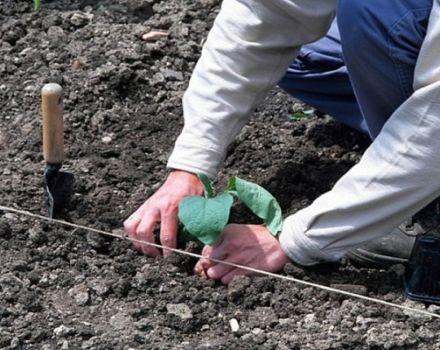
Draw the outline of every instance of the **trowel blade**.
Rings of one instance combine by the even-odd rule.
[[[57,171],[53,171],[51,172],[45,172],[47,199],[49,214],[51,218],[57,217],[68,204],[70,201],[74,183],[74,178],[73,174],[67,172]]]

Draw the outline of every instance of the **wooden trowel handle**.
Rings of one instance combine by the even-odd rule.
[[[63,119],[62,96],[63,90],[61,86],[55,83],[45,84],[41,91],[42,99],[43,131],[43,155],[47,163],[60,164],[64,161],[64,132]]]

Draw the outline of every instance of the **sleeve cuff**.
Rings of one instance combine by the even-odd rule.
[[[286,218],[283,223],[282,231],[279,237],[279,241],[282,249],[291,260],[300,265],[305,266],[310,266],[325,262],[336,261],[340,258],[323,252],[319,247],[318,243],[306,235],[307,228],[300,218],[301,211]]]
[[[207,175],[211,178],[215,178],[220,170],[221,165],[224,159],[224,154],[216,150],[204,147],[194,142],[184,142],[177,140],[174,150],[168,160],[167,167],[175,169],[183,170],[194,173],[203,173]]]

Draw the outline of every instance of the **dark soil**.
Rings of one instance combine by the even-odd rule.
[[[68,157],[64,167],[76,175],[75,192],[69,209],[64,216],[66,220],[104,230],[119,232],[122,221],[159,187],[167,172],[165,164],[182,124],[180,101],[208,30],[218,10],[220,0],[201,0],[43,1],[41,13],[34,13],[31,0],[2,0],[0,6],[0,204],[46,215],[42,173],[44,166],[41,150],[41,127],[39,113],[39,90],[46,82],[58,82],[64,86],[66,142]],[[152,259],[136,253],[128,242],[49,224],[10,213],[2,213],[0,220],[0,349],[436,349],[440,348],[440,322],[427,316],[420,316],[267,277],[239,278],[228,286],[198,278],[191,273],[194,260],[179,256],[163,259]],[[299,120],[292,119],[290,114],[305,107],[275,88],[270,96],[232,146],[219,182],[234,174],[258,182],[275,194],[287,215],[305,206],[331,187],[340,176],[358,161],[369,142],[367,138],[326,118],[315,116]],[[358,269],[348,264],[305,272],[289,264],[283,269],[286,274],[397,303],[425,307],[405,300],[401,295],[400,283],[401,265],[388,270]],[[169,37],[155,42],[144,42],[140,37],[151,28],[170,32]],[[256,220],[238,206],[231,219],[236,223]],[[429,311],[438,312],[440,308],[431,306]],[[230,326],[237,321],[238,331]]]

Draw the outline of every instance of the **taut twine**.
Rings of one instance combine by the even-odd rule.
[[[286,276],[238,264],[209,257],[175,248],[166,247],[159,244],[133,239],[127,236],[123,236],[110,232],[72,223],[62,220],[55,219],[26,211],[0,205],[0,210],[35,218],[46,222],[58,224],[97,233],[103,235],[138,243],[138,244],[151,246],[161,249],[167,249],[175,253],[200,259],[201,258],[208,259],[214,262],[271,277],[289,281],[299,284],[335,293],[354,298],[404,310],[437,318],[440,318],[440,315],[424,310],[417,309],[371,297],[334,288],[319,284],[298,279],[290,276]]]

